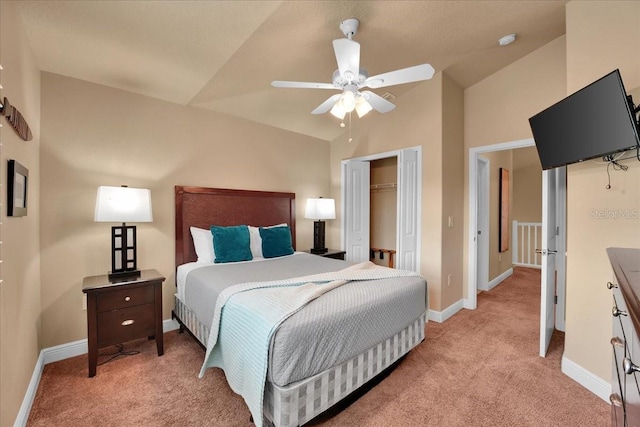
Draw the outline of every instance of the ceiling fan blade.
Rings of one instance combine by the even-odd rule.
[[[396,105],[388,101],[382,97],[370,91],[362,91],[361,94],[366,101],[377,111],[381,113],[386,113],[396,108]]]
[[[341,88],[335,86],[331,83],[322,83],[306,82],[284,81],[272,81],[271,84],[273,87],[280,88],[299,88],[322,89],[329,89],[340,90]]]
[[[343,38],[334,40],[333,41],[334,50],[339,71],[341,76],[347,80],[356,81],[358,78],[360,70],[360,44],[353,40]]]
[[[312,112],[312,114],[323,114],[329,111],[340,98],[342,94],[335,94],[326,100],[315,109]]]
[[[433,67],[429,64],[419,65],[368,77],[363,86],[374,88],[379,88],[389,86],[402,84],[431,79],[435,71]]]

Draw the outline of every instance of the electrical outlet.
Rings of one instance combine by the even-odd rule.
[[[82,298],[82,310],[86,311],[87,309],[87,294],[83,293]]]
[[[447,286],[450,286],[451,284],[452,279],[452,275],[450,274],[448,274],[447,279]]]
[[[449,228],[453,228],[453,218],[454,217],[450,216],[448,218],[448,226]]]
[[[502,257],[500,253],[498,256],[498,261],[501,261],[502,259]]]

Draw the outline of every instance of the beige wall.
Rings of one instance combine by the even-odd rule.
[[[529,147],[513,150],[513,199],[512,220],[517,220],[521,222],[542,222],[542,170],[536,148],[534,147]]]
[[[151,189],[154,221],[148,224],[138,224],[138,268],[155,268],[167,278],[163,287],[165,319],[169,319],[175,291],[174,270],[174,185],[189,185],[228,188],[296,192],[297,247],[302,250],[311,246],[313,221],[304,219],[305,198],[329,193],[328,165],[329,143],[201,109],[182,106],[49,73],[42,73],[42,145],[41,150],[42,198],[41,227],[42,265],[42,348],[86,338],[86,312],[82,310],[81,280],[86,276],[106,273],[110,268],[110,223],[93,223],[96,190],[99,185],[126,185]]]
[[[636,159],[626,163],[629,168],[627,172],[611,172],[611,189],[606,190],[607,178],[606,166],[588,162],[568,166],[568,197],[567,288],[565,357],[607,381],[611,381],[611,348],[609,342],[611,335],[611,295],[604,285],[613,278],[605,251],[607,247],[640,247],[640,218],[632,213],[640,213],[640,165]],[[572,93],[613,70],[619,67],[627,92],[640,86],[640,2],[627,2],[593,1],[589,2],[572,2],[567,5],[567,94]],[[607,215],[601,220],[598,213],[617,212],[614,216]],[[631,217],[616,215],[627,212]]]
[[[462,276],[463,268],[460,255],[463,249],[463,201],[464,173],[461,167],[464,160],[464,129],[462,125],[464,121],[464,91],[445,75],[443,79],[442,113],[442,131],[443,135],[442,162],[442,216],[440,225],[442,230],[442,264],[441,268],[442,286],[442,299],[439,310],[443,310],[459,301],[463,297],[462,288]],[[452,220],[452,226],[449,228],[449,216]],[[422,256],[430,256],[424,252]]]
[[[438,73],[430,80],[416,85],[414,89],[403,95],[402,104],[392,112],[385,115],[373,112],[362,119],[355,119],[352,131],[353,140],[350,144],[344,137],[331,142],[330,160],[332,195],[336,200],[340,201],[341,160],[354,158],[417,146],[422,146],[422,184],[421,255],[419,270],[429,284],[430,309],[441,310],[461,298],[461,290],[459,286],[442,287],[443,263],[451,263],[448,269],[453,277],[460,277],[461,269],[459,251],[452,250],[443,257],[443,241],[453,247],[462,245],[453,232],[443,238],[443,211],[445,186],[443,182],[445,168],[459,169],[462,159],[457,157],[456,148],[442,148],[446,137],[449,142],[462,147],[462,135],[460,129],[447,131],[446,127],[455,121],[446,118],[454,115],[457,121],[455,126],[459,127],[462,114],[462,90],[444,74]],[[342,209],[337,205],[337,218],[330,226],[329,233],[334,241],[339,241]],[[447,200],[448,213],[459,219],[462,214],[461,204],[457,205]],[[453,97],[448,105],[443,102],[449,97]],[[455,198],[455,188],[450,197]]]
[[[465,185],[464,196],[464,238],[463,263],[464,295],[467,296],[468,278],[468,211],[468,173],[469,149],[484,146],[532,138],[528,118],[566,96],[566,69],[565,62],[566,52],[565,45],[566,37],[562,36],[473,86],[465,89],[464,131],[465,139],[464,181]]]
[[[27,121],[33,133],[33,140],[26,142],[20,139],[7,120],[1,118],[0,138],[2,145],[0,149],[0,182],[2,186],[0,215],[2,244],[0,254],[4,261],[0,266],[0,366],[0,426],[12,426],[17,415],[39,354],[39,344],[41,324],[39,219],[40,143],[40,75],[13,2],[2,1],[0,5],[0,62],[4,69],[0,75],[2,86],[1,95],[8,98],[20,111]],[[28,184],[27,217],[7,217],[6,202],[7,162],[10,158],[16,160],[29,170]]]

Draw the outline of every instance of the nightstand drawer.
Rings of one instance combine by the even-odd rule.
[[[98,347],[106,346],[119,343],[146,336],[151,336],[155,334],[155,329],[154,318],[155,312],[153,303],[122,309],[98,313],[98,328],[97,335]]]
[[[101,293],[97,295],[97,311],[102,312],[135,306],[153,302],[154,300],[154,286],[144,286],[142,287],[130,288],[114,291]]]

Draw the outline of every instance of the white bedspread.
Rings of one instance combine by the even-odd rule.
[[[307,304],[325,293],[350,281],[373,280],[405,276],[418,276],[415,272],[391,269],[378,266],[370,262],[364,262],[339,271],[270,282],[239,284],[226,289],[217,298],[205,359],[200,374],[201,378],[208,367],[219,367],[224,370],[229,384],[234,391],[243,396],[258,427],[262,426],[263,398],[267,369],[269,347],[272,335],[280,324]]]

